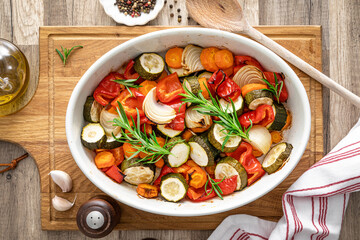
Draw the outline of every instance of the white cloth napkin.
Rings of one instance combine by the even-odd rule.
[[[338,239],[341,227],[342,220],[346,209],[350,192],[360,191],[360,119],[344,139],[340,141],[334,149],[322,159],[305,172],[284,194],[282,198],[283,211],[284,215],[278,223],[263,220],[252,216],[240,214],[227,217],[216,229],[209,238],[209,240],[227,239],[234,240],[258,240],[268,239],[272,240],[285,239],[306,239],[311,240]]]

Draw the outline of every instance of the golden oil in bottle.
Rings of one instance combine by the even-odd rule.
[[[0,38],[0,115],[7,115],[2,113],[8,112],[6,108],[8,105],[10,109],[15,107],[10,103],[19,98],[23,95],[27,88],[29,79],[29,66],[25,56],[15,45],[8,41]]]

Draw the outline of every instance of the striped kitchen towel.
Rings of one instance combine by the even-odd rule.
[[[305,172],[285,193],[282,198],[283,216],[278,223],[267,221],[248,215],[233,215],[226,218],[209,237],[209,240],[227,239],[236,240],[258,240],[268,239],[272,240],[287,239],[307,239],[311,240],[334,239],[338,239],[350,192],[360,191],[360,119],[346,137],[338,143],[336,147],[321,160]]]

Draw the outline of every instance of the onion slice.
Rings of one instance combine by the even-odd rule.
[[[242,88],[245,85],[252,83],[258,83],[265,84],[263,80],[261,79],[265,79],[265,77],[262,71],[258,68],[252,65],[247,65],[245,66],[244,66],[234,75],[233,80],[236,83]]]
[[[203,70],[205,70],[205,69],[202,65],[200,60],[200,56],[203,49],[203,48],[193,45],[190,44],[185,47],[182,56],[182,65],[184,70],[184,74],[187,75],[191,73]]]
[[[185,113],[185,121],[187,128],[204,128],[212,124],[211,117],[212,116],[202,114],[195,110],[196,106],[191,106],[193,107],[188,108]]]
[[[249,140],[244,140],[251,144],[254,148],[260,151],[265,155],[269,150],[271,146],[272,141],[271,140],[271,135],[266,127],[264,127],[260,125],[254,125],[249,131]]]
[[[157,124],[167,124],[171,122],[176,116],[176,111],[171,107],[162,103],[157,101],[156,94],[156,87],[153,87],[146,96],[143,102],[143,106],[142,107],[145,114],[148,119]]]
[[[120,117],[116,114],[112,114],[114,113],[108,112],[104,107],[100,114],[100,123],[104,130],[107,136],[112,136],[112,132],[116,137],[120,132],[120,129],[122,129],[118,126],[114,126],[113,120],[118,117]]]

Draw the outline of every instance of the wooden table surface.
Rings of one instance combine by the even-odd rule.
[[[251,25],[322,25],[323,43],[322,51],[323,57],[323,72],[347,88],[360,96],[360,60],[360,0],[240,0]],[[97,0],[50,0],[46,1],[38,0],[0,0],[0,38],[8,39],[18,45],[23,51],[30,62],[31,74],[31,81],[38,82],[39,45],[38,47],[39,26],[49,25],[54,26],[73,25],[84,26],[107,25],[105,26],[118,25],[111,18],[107,16]],[[34,160],[30,157],[21,162],[15,170],[0,175],[0,233],[1,239],[86,239],[79,231],[70,232],[64,231],[42,231],[40,225],[40,194],[39,175]],[[324,149],[325,153],[329,152],[346,134],[358,120],[360,111],[324,87],[323,94],[324,124]],[[138,231],[114,231],[105,239],[142,239],[146,238],[165,239],[206,239],[212,231],[136,230]],[[194,25],[197,23],[188,17],[185,5],[185,0],[168,0],[158,17],[148,25]],[[360,234],[360,193],[352,193],[343,223],[340,239],[358,239]],[[24,149],[16,144],[0,141],[0,163],[7,163],[24,153]],[[178,22],[178,15],[182,15],[181,22]],[[174,17],[169,16],[173,13]]]

